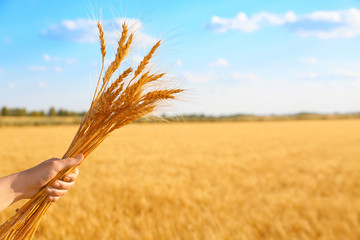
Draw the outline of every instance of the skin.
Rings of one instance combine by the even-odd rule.
[[[15,202],[24,199],[29,199],[36,195],[41,189],[44,186],[62,170],[75,166],[77,166],[82,162],[84,158],[82,154],[81,154],[76,157],[64,159],[54,158],[49,159],[30,169],[0,178],[0,212]],[[68,190],[72,188],[79,173],[79,169],[75,169],[71,174],[65,175],[63,179],[55,181],[51,186],[47,187],[46,192],[49,194],[48,201],[55,202],[62,196],[66,194]]]

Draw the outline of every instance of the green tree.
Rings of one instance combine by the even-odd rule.
[[[1,115],[4,116],[10,116],[10,111],[7,107],[3,106],[1,110]]]
[[[28,114],[31,116],[37,116],[35,117],[40,116],[44,116],[44,114],[45,116],[44,111],[32,111]]]
[[[70,113],[66,110],[60,109],[58,112],[58,116],[68,116],[69,114]]]
[[[57,116],[57,113],[54,107],[52,107],[49,109],[48,116]]]
[[[26,116],[27,114],[27,112],[25,108],[16,108],[12,111],[12,115],[15,116]]]

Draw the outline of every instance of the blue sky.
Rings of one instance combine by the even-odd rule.
[[[73,110],[87,110],[100,68],[100,52],[93,20],[94,15],[103,19],[108,41],[108,52],[113,53],[115,19],[125,18],[136,23],[138,37],[137,46],[128,62],[134,64],[156,39],[163,39],[164,43],[158,55],[157,64],[159,68],[168,71],[170,79],[177,79],[182,87],[189,90],[168,111],[172,114],[202,113],[209,114],[234,114],[238,113],[279,114],[307,111],[318,112],[355,112],[360,110],[360,1],[349,0],[335,1],[287,1],[283,0],[265,1],[246,0],[226,1],[150,1],[81,1],[20,1],[0,0],[0,106],[21,107],[37,110],[48,110],[51,106]]]

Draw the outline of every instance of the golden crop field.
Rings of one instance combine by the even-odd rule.
[[[325,121],[303,121],[269,122],[142,124],[124,127],[113,134],[90,156],[80,168],[80,174],[75,188],[50,208],[39,227],[35,239],[185,239],[327,239],[360,239],[360,120],[329,120]],[[65,152],[77,129],[75,126],[48,126],[44,127],[10,127],[0,128],[0,146],[1,176],[25,169],[54,156],[59,157]],[[15,205],[0,214],[1,223],[6,220],[23,202]]]

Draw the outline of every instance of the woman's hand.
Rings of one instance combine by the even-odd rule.
[[[73,158],[62,159],[54,158],[47,160],[34,167],[24,171],[20,173],[22,181],[27,183],[19,190],[23,193],[22,198],[31,198],[39,192],[41,188],[57,175],[57,173],[64,169],[79,165],[83,159],[83,155],[78,155],[77,157]],[[59,199],[59,197],[64,195],[74,184],[74,182],[78,174],[79,170],[77,168],[75,171],[65,176],[63,179],[55,181],[50,187],[47,187],[46,191],[49,195],[48,200],[54,202]]]
[[[37,194],[41,189],[44,186],[62,170],[67,169],[74,166],[78,166],[84,159],[83,155],[78,155],[77,157],[64,159],[53,158],[45,161],[34,167],[24,171],[1,178],[0,179],[0,211],[17,201],[23,199],[31,198]],[[71,173],[65,175],[63,179],[55,181],[52,185],[47,187],[46,191],[49,195],[48,200],[52,202],[56,201],[74,186],[75,180],[80,170],[76,169]]]

